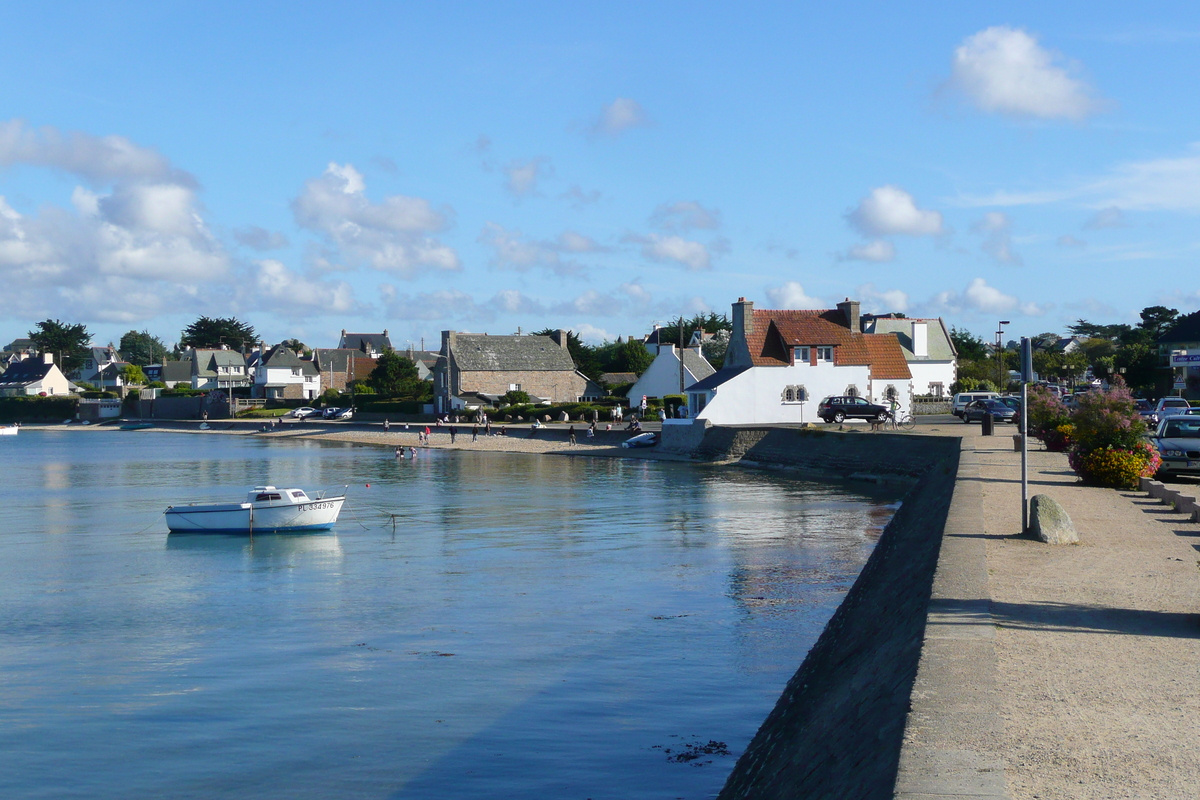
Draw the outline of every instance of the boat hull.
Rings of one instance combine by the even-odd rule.
[[[236,534],[315,531],[328,530],[335,526],[345,496],[308,501],[294,504],[265,505],[253,503],[218,504],[171,507],[165,513],[168,529],[174,533],[232,533]]]
[[[18,434],[19,430],[18,426],[0,426],[0,435],[10,435],[14,436]]]

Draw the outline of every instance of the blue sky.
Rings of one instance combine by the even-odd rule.
[[[1061,330],[1074,319],[1133,322],[1147,304],[1200,309],[1197,214],[1200,209],[1200,9],[1191,4],[861,4],[829,9],[770,3],[445,4],[160,3],[13,7],[0,34],[0,273],[4,283],[0,336],[7,343],[47,317],[86,323],[100,342],[145,328],[171,343],[198,314],[240,317],[271,342],[295,336],[312,346],[334,346],[340,330],[388,330],[395,344],[435,344],[442,328],[503,333],[547,327],[569,327],[593,342],[648,330],[652,323],[711,309],[725,314],[740,295],[768,308],[828,307],[847,296],[862,300],[865,310],[940,317],[989,339],[998,319],[1010,319],[1009,336]]]

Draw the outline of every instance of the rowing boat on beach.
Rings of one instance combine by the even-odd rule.
[[[250,491],[244,503],[194,504],[167,507],[165,514],[168,528],[172,533],[222,533],[297,532],[327,530],[334,527],[346,496],[325,497],[320,491],[315,498],[309,498],[303,490],[293,488],[279,489],[273,486],[259,486]]]

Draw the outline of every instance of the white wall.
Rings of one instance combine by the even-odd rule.
[[[639,404],[642,396],[661,398],[666,395],[680,394],[679,369],[680,360],[673,345],[662,345],[653,363],[626,394],[635,405]],[[684,389],[697,380],[685,366]]]
[[[907,364],[913,376],[913,385],[915,394],[924,395],[929,393],[929,384],[933,382],[941,382],[943,386],[943,396],[950,396],[950,387],[956,378],[956,372],[953,362],[941,361],[934,361],[926,362],[914,361]]]

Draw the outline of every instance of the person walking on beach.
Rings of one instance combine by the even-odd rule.
[[[476,441],[478,436],[479,428],[478,424],[474,424],[472,428],[472,437],[471,441],[474,442]]]
[[[594,439],[595,435],[597,422],[594,418],[588,428],[587,435],[587,439]]]
[[[431,430],[427,425],[424,430],[424,442],[427,446],[430,442],[430,438]]]
[[[383,423],[383,429],[386,434],[390,429],[390,425],[389,421],[386,417]]]
[[[451,425],[449,428],[450,440],[453,445],[456,439],[457,430],[455,426]]]
[[[574,425],[570,425],[568,432],[568,439],[569,445],[573,446],[576,445],[576,437]]]

